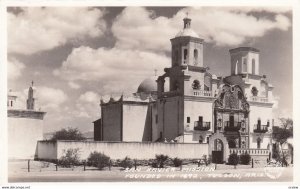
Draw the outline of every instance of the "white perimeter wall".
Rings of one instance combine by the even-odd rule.
[[[170,157],[189,158],[200,158],[204,155],[208,155],[208,144],[188,144],[170,143],[166,143],[128,142],[106,142],[84,141],[58,141],[56,145],[56,156],[55,154],[55,150],[53,150],[54,144],[57,142],[42,141],[38,141],[38,159],[56,159],[53,157],[59,158],[64,155],[64,150],[70,149],[70,148],[74,149],[79,148],[80,154],[80,159],[87,159],[91,152],[95,151],[104,153],[113,159],[122,159],[127,156],[131,158],[142,159],[146,159],[155,158],[155,154],[164,154]]]

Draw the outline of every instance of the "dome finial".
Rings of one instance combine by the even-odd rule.
[[[184,29],[189,28],[190,28],[191,24],[191,20],[192,19],[188,18],[189,13],[187,11],[186,13],[186,17],[183,19],[184,23]]]

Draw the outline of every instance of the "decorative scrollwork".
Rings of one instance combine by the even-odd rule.
[[[233,109],[238,110],[249,111],[249,105],[246,100],[245,96],[243,95],[243,91],[238,86],[234,86],[224,85],[222,89],[215,102],[215,106],[216,108]]]

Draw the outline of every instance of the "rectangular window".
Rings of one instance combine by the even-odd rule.
[[[190,123],[190,117],[187,117],[187,123]]]
[[[158,123],[158,115],[156,113],[155,118],[155,122]]]

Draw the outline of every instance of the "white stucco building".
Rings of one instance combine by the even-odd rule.
[[[136,92],[129,96],[122,96],[101,101],[101,118],[95,122],[95,140],[102,141],[121,141],[125,142],[136,141],[145,141],[160,142],[164,141],[182,143],[207,143],[211,150],[207,153],[213,156],[213,161],[218,162],[224,161],[229,153],[237,152],[260,153],[265,153],[266,157],[270,157],[269,154],[272,142],[272,114],[273,98],[272,93],[273,87],[269,82],[266,76],[260,74],[259,50],[252,47],[239,47],[229,50],[231,71],[227,77],[219,77],[209,72],[209,69],[203,60],[204,39],[200,38],[196,32],[191,29],[191,18],[184,18],[184,27],[171,41],[171,56],[172,62],[171,67],[164,69],[164,74],[158,77],[154,76],[146,79],[141,83]]]
[[[14,92],[10,91],[8,95],[7,102],[8,126],[8,159],[34,159],[36,152],[37,145],[37,141],[43,139],[43,120],[46,112],[41,111],[36,109],[35,102],[36,98],[35,97],[35,89],[31,85],[28,90],[28,97],[26,107],[22,107],[18,106],[18,101],[17,96]]]

